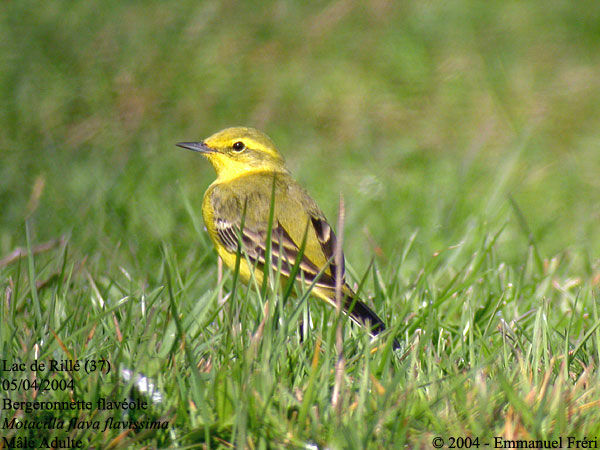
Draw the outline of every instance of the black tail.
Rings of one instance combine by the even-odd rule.
[[[386,329],[385,323],[380,319],[378,315],[359,299],[355,297],[346,296],[344,300],[344,309],[352,319],[361,325],[366,327],[372,336],[377,336]],[[394,350],[400,349],[400,345],[396,338],[394,339],[393,346]]]

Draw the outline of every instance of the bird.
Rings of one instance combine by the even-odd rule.
[[[223,263],[234,271],[237,259],[239,266],[239,276],[246,284],[254,277],[262,285],[266,261],[286,280],[294,274],[297,281],[312,286],[311,295],[336,307],[336,283],[341,286],[342,310],[356,323],[366,328],[373,338],[379,335],[387,328],[382,319],[356,295],[345,279],[345,265],[343,253],[336,258],[336,235],[320,208],[303,187],[293,178],[276,146],[268,136],[255,128],[243,127],[230,127],[222,130],[201,141],[176,143],[178,147],[201,153],[212,165],[217,176],[204,193],[202,213],[207,231]],[[268,250],[268,232],[271,232],[270,256]],[[399,345],[395,339],[392,346],[397,349]],[[337,282],[338,275],[342,278]]]

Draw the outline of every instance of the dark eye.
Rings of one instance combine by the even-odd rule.
[[[239,140],[232,145],[234,151],[239,152],[243,151],[245,148],[245,144]]]

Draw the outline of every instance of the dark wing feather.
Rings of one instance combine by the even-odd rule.
[[[337,272],[337,266],[335,258],[335,253],[337,242],[335,234],[325,219],[320,217],[311,216],[311,221],[316,233],[316,235],[325,256],[329,261],[330,272],[334,281],[333,287],[335,288],[335,279]],[[341,278],[342,276],[341,284],[345,284],[345,259],[342,251],[341,258]]]
[[[272,230],[271,239],[271,265],[276,271],[279,266],[282,275],[289,276],[300,252],[299,248],[279,222]],[[264,267],[266,256],[266,232],[254,231],[244,227],[241,237],[243,250],[253,264],[257,264],[260,268]],[[233,253],[237,252],[238,242],[239,226],[222,219],[217,219],[216,224],[217,233],[221,242],[227,250]],[[300,270],[297,275],[298,279],[302,278],[311,284],[319,274],[320,269],[303,254],[299,266]],[[319,277],[316,286],[335,289],[335,278],[324,271]]]

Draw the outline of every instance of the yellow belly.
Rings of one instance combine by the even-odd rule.
[[[223,247],[216,244],[214,245],[217,247],[217,251],[226,266],[234,273],[235,269],[237,255],[228,251]],[[239,278],[243,283],[248,284],[252,278],[252,274],[251,272],[254,268],[249,265],[243,253],[240,257]],[[254,276],[258,284],[261,285],[263,280],[263,272],[262,268],[256,268],[254,271]]]

